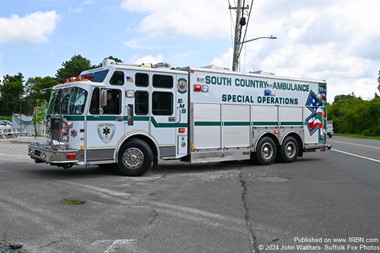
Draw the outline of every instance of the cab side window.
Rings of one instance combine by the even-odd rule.
[[[173,86],[173,77],[169,75],[155,74],[153,76],[153,87],[158,88],[172,88]]]
[[[112,85],[124,85],[124,72],[120,71],[115,71],[112,76],[109,82]]]
[[[102,108],[103,110],[103,114],[110,114],[119,115],[121,112],[121,91],[117,89],[108,89],[107,92],[107,105]],[[95,88],[94,90],[91,98],[91,102],[89,112],[94,115],[99,114],[99,108],[100,90],[99,88]]]
[[[103,107],[103,114],[114,114],[119,115],[121,112],[121,94],[120,90],[116,89],[108,89],[107,92],[107,105]]]
[[[91,100],[90,108],[89,110],[90,114],[99,114],[99,88],[95,88],[92,95]]]
[[[135,76],[135,85],[139,87],[148,87],[149,83],[149,75],[146,73],[136,73]]]
[[[152,109],[153,115],[172,115],[173,113],[173,94],[170,92],[153,92],[152,97]]]
[[[148,114],[149,102],[149,95],[147,91],[136,91],[135,94],[135,111],[136,115],[146,115]]]

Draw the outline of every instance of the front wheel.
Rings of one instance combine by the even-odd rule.
[[[121,147],[119,152],[118,159],[117,169],[122,175],[129,176],[138,176],[142,175],[152,167],[153,161],[153,154],[151,149],[147,143],[139,139],[132,139],[126,143]]]
[[[290,137],[286,137],[282,144],[280,154],[280,160],[283,162],[287,163],[295,161],[297,159],[298,155],[299,148],[297,140],[293,137],[289,136]]]
[[[267,165],[271,164],[275,161],[277,153],[277,148],[274,141],[269,137],[263,137],[258,143],[257,148],[255,154],[255,159],[259,164],[263,165]]]

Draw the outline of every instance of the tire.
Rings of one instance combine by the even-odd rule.
[[[280,153],[279,155],[280,161],[287,163],[293,162],[297,159],[299,150],[299,146],[297,140],[293,137],[290,136],[285,138],[280,149]]]
[[[122,145],[119,152],[118,157],[118,163],[116,168],[121,175],[128,176],[140,176],[147,172],[152,166],[153,162],[153,153],[151,149],[147,143],[139,139],[133,139]]]
[[[274,140],[269,137],[263,137],[263,138],[259,140],[256,150],[254,154],[255,161],[261,165],[267,165],[271,164],[275,161],[277,154],[277,145],[276,147]]]

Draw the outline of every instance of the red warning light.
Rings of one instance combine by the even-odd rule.
[[[197,84],[195,85],[194,86],[194,91],[197,92],[201,92],[202,90],[202,86]]]

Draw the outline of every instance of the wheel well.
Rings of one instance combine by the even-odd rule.
[[[303,156],[303,147],[301,137],[297,134],[293,132],[288,134],[282,139],[282,141],[289,136],[290,136],[296,139],[296,140],[298,144],[299,149],[298,150],[298,156],[301,157]]]
[[[262,138],[267,137],[271,138],[275,143],[276,146],[279,146],[279,142],[275,135],[274,135],[270,133],[266,133],[264,134],[258,138],[256,142],[256,147],[257,145],[257,144]]]
[[[139,139],[143,141],[148,144],[152,151],[154,157],[158,157],[158,152],[157,147],[152,139],[147,136],[143,135],[134,135],[128,138],[129,139],[124,140],[123,144],[121,146],[123,145],[132,139]]]

